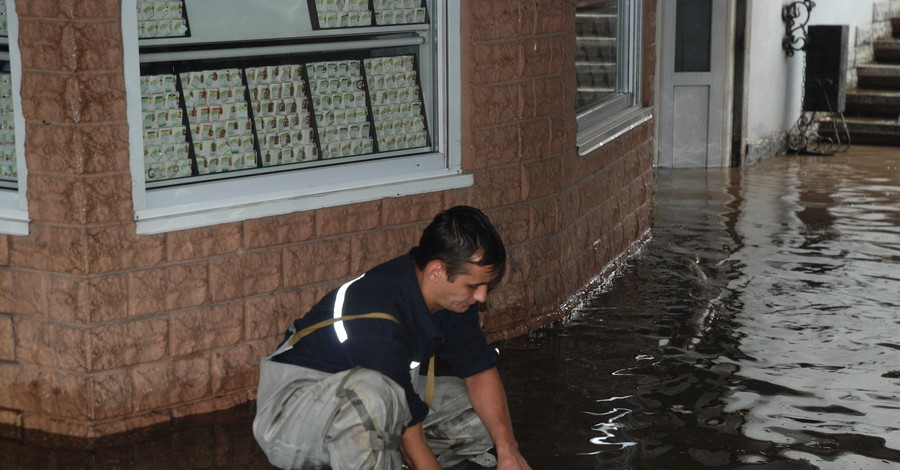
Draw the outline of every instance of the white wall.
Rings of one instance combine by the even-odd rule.
[[[785,135],[800,117],[804,54],[800,51],[789,58],[781,47],[785,32],[785,25],[781,16],[782,7],[793,0],[748,0],[744,99],[746,127],[744,145],[748,146],[747,159],[749,163],[766,156],[782,143]],[[820,0],[812,10],[809,25],[836,24],[849,25],[848,68],[871,60],[870,46],[873,38],[886,34],[889,23],[891,0]],[[855,73],[848,76],[848,84],[855,84]]]
[[[787,0],[748,0],[745,66],[745,146],[749,146],[746,156],[751,162],[762,157],[755,154],[770,152],[763,149],[778,147],[778,143],[783,141],[783,136],[795,121],[800,108],[799,87],[793,85],[799,81],[802,72],[799,53],[789,58],[781,47],[786,28],[781,17],[782,6],[791,2]]]

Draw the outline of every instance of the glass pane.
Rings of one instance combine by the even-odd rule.
[[[6,60],[0,60],[0,188],[15,188],[17,180],[17,166],[13,109],[13,102],[10,63]],[[0,37],[7,37],[8,33],[6,0],[0,0]],[[8,48],[5,44],[0,47],[0,52],[8,59]]]
[[[321,166],[327,160],[349,157],[351,161],[379,158],[390,152],[421,153],[432,149],[426,118],[416,52],[414,48],[390,48],[392,54],[383,56],[375,49],[346,53],[339,59],[313,60],[324,56],[267,56],[263,58],[234,58],[144,65],[141,78],[145,180],[151,182],[215,175],[224,176],[249,169],[255,174],[270,167],[289,165]]]
[[[8,19],[6,0],[0,0],[0,37],[8,37]]]
[[[676,14],[675,72],[706,72],[710,70],[711,9],[712,5],[711,0],[678,0]]]
[[[436,37],[439,26],[426,17],[423,2],[399,2],[392,0],[317,0],[296,8],[297,0],[246,0],[223,2],[217,16],[201,14],[214,2],[188,2],[184,0],[138,0],[138,40],[142,46],[140,76],[145,188],[156,189],[168,186],[346,164],[431,153],[437,148],[436,126],[429,123],[429,116],[438,117],[438,64],[432,42],[419,45],[423,32]],[[222,41],[221,30],[246,32],[240,41]],[[377,29],[383,24],[391,25],[390,38]],[[249,17],[256,29],[242,30]],[[325,39],[317,29],[332,29]],[[272,24],[272,29],[261,28],[257,24]]]
[[[0,62],[0,187],[14,188],[17,181],[17,166],[13,109],[13,101],[11,79],[8,62]]]
[[[580,111],[595,104],[616,93],[619,87],[617,74],[619,23],[619,0],[579,0],[576,5],[576,40],[577,50],[576,65],[577,79],[576,110]]]

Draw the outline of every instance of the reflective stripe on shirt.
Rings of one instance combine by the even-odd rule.
[[[333,319],[341,319],[346,292],[350,285],[365,276],[365,273],[341,286],[338,290],[336,296],[333,313]],[[349,338],[343,324],[343,321],[337,321],[333,326],[339,342],[343,343]]]
[[[350,285],[362,278],[366,274],[364,274],[342,285],[337,291],[336,296],[333,313],[333,318],[338,319],[342,317],[344,301],[346,296],[346,292]],[[348,335],[343,325],[344,321],[339,321],[333,324],[339,343],[343,343],[348,339]],[[413,360],[410,365],[410,369],[413,370],[419,367],[420,363]]]

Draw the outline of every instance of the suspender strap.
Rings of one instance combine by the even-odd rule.
[[[424,392],[424,401],[429,408],[433,410],[432,405],[435,392],[435,356],[431,356],[429,362],[427,374],[426,379],[426,384]]]
[[[292,347],[301,339],[319,329],[341,321],[346,321],[364,318],[378,318],[393,321],[399,324],[399,321],[393,316],[386,313],[372,313],[348,316],[337,318],[333,318],[321,321],[296,332],[285,343],[288,347]]]
[[[289,348],[293,346],[302,339],[317,330],[341,321],[346,321],[364,318],[383,319],[400,323],[395,317],[386,313],[375,312],[366,314],[355,315],[336,318],[332,318],[321,321],[296,332],[284,343],[283,347]],[[432,408],[433,399],[435,392],[435,358],[433,355],[429,361],[428,369],[426,379],[426,384],[424,392],[424,401],[429,408]]]

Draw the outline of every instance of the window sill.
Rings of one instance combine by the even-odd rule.
[[[0,234],[18,235],[25,236],[29,234],[29,219],[27,211],[19,208],[20,200],[18,193],[13,191],[0,191]]]
[[[576,142],[580,156],[586,155],[590,153],[632,129],[652,118],[652,108],[643,108],[636,106],[624,110],[608,119],[593,123],[587,123],[579,122],[579,130]]]
[[[473,175],[442,169],[413,174],[377,177],[366,180],[357,180],[352,183],[323,184],[280,191],[272,191],[251,196],[239,194],[229,198],[187,203],[172,203],[179,200],[193,200],[204,189],[198,185],[170,189],[167,194],[160,195],[155,191],[148,191],[147,200],[149,208],[136,212],[137,233],[142,234],[153,234],[239,221],[256,218],[375,200],[387,197],[395,197],[467,187],[473,184]],[[244,184],[252,183],[245,178],[240,180]]]

